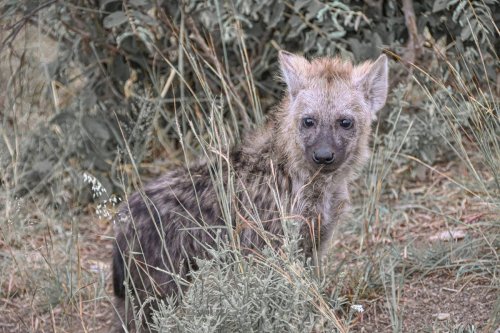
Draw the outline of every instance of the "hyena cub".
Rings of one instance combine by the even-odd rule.
[[[248,137],[229,157],[236,180],[230,223],[242,249],[260,249],[266,244],[278,245],[283,232],[281,218],[283,213],[277,202],[287,202],[287,213],[301,221],[302,250],[306,256],[311,256],[324,248],[331,236],[333,227],[346,208],[349,201],[348,186],[368,156],[372,120],[385,103],[388,89],[388,69],[386,56],[382,55],[374,62],[366,62],[357,66],[335,58],[320,58],[309,61],[303,57],[282,51],[279,56],[281,70],[287,86],[287,93],[265,126]],[[196,269],[195,258],[208,257],[206,249],[215,244],[216,233],[223,236],[228,233],[228,222],[224,218],[207,162],[203,162],[194,167],[173,170],[130,196],[120,209],[115,222],[117,230],[113,262],[113,284],[121,319],[119,326],[134,330],[149,322],[155,299],[179,293],[179,287],[173,277],[188,278],[190,270]],[[259,223],[255,222],[255,212],[259,217]]]

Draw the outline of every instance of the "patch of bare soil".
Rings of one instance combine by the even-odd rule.
[[[415,277],[404,284],[401,297],[399,301],[399,317],[402,318],[401,328],[403,332],[447,332],[473,326],[479,332],[494,332],[499,321],[491,320],[495,306],[497,305],[498,289],[490,285],[490,281],[481,277],[467,276],[457,280],[450,274],[438,274],[421,278]],[[356,332],[392,332],[391,316],[387,308],[386,298],[380,298],[366,308],[366,312],[356,326]]]
[[[76,246],[78,253],[80,271],[75,273],[79,277],[75,278],[77,286],[69,286],[67,281],[54,281],[40,274],[37,269],[12,271],[9,283],[0,286],[0,333],[29,332],[91,332],[104,333],[110,332],[114,318],[112,303],[112,292],[110,276],[111,272],[110,265],[112,242],[109,238],[111,234],[111,227],[109,223],[84,218],[80,222],[79,239]],[[71,288],[73,296],[52,306],[45,304],[47,297],[47,290],[39,290],[43,288],[50,288],[57,282],[66,291]],[[44,235],[39,235],[33,243],[33,249],[43,248],[43,243],[54,236],[48,233]],[[42,261],[35,262],[32,267],[39,266],[49,271],[53,268],[47,268],[42,250],[34,252]],[[53,239],[51,246],[64,247],[63,241]],[[64,253],[59,254],[61,261],[65,260]],[[70,273],[62,271],[60,277]],[[101,290],[104,282],[105,290]],[[37,285],[30,285],[30,282]]]

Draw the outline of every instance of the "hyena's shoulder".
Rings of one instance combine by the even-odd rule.
[[[160,177],[149,182],[142,188],[132,194],[120,208],[117,218],[121,220],[133,217],[136,224],[148,223],[153,220],[156,223],[166,223],[172,220],[184,219],[188,220],[205,220],[209,221],[216,220],[220,214],[217,203],[216,194],[208,168],[205,163],[200,163],[191,168],[178,168],[166,173]]]

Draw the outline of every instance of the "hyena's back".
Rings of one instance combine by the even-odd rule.
[[[149,297],[159,297],[177,294],[182,283],[194,264],[193,258],[206,258],[206,248],[214,245],[216,237],[224,237],[226,230],[219,207],[215,190],[206,166],[200,166],[189,171],[182,169],[169,173],[145,186],[143,190],[135,193],[122,205],[115,219],[116,235],[116,244],[113,257],[113,278],[114,292],[118,299],[117,306],[123,320],[130,321],[133,317],[130,306],[123,303],[128,293],[135,299],[135,304],[139,305]]]
[[[143,191],[134,193],[121,207],[115,221],[116,233],[116,243],[113,261],[113,281],[119,315],[125,321],[129,322],[135,317],[131,310],[130,295],[137,306],[151,297],[157,299],[162,297],[178,295],[184,280],[189,279],[189,272],[197,269],[195,259],[208,258],[207,249],[215,247],[217,241],[227,240],[228,230],[238,229],[239,244],[244,252],[253,249],[260,249],[267,244],[278,246],[280,237],[283,233],[279,209],[272,190],[278,183],[280,188],[286,191],[291,190],[290,180],[281,165],[276,167],[280,170],[272,176],[266,155],[273,153],[265,149],[256,154],[248,149],[234,151],[231,155],[231,163],[237,171],[234,175],[234,185],[236,192],[232,200],[232,209],[229,217],[229,226],[223,218],[217,193],[227,186],[212,180],[208,165],[202,164],[188,170],[180,169],[169,173],[145,186]],[[148,305],[145,309],[145,316],[137,322],[147,322],[151,313]],[[255,221],[250,221],[254,213],[262,222],[262,229],[255,225]],[[227,169],[224,173],[223,179],[227,179]],[[235,227],[238,220],[241,227]],[[255,210],[246,210],[252,206]],[[155,309],[155,304],[151,303],[151,307]]]

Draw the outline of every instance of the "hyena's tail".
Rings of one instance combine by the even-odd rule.
[[[115,296],[122,298],[126,297],[125,296],[125,288],[124,284],[125,274],[124,263],[121,252],[117,244],[115,244],[113,256],[112,269],[113,284],[114,292]]]

